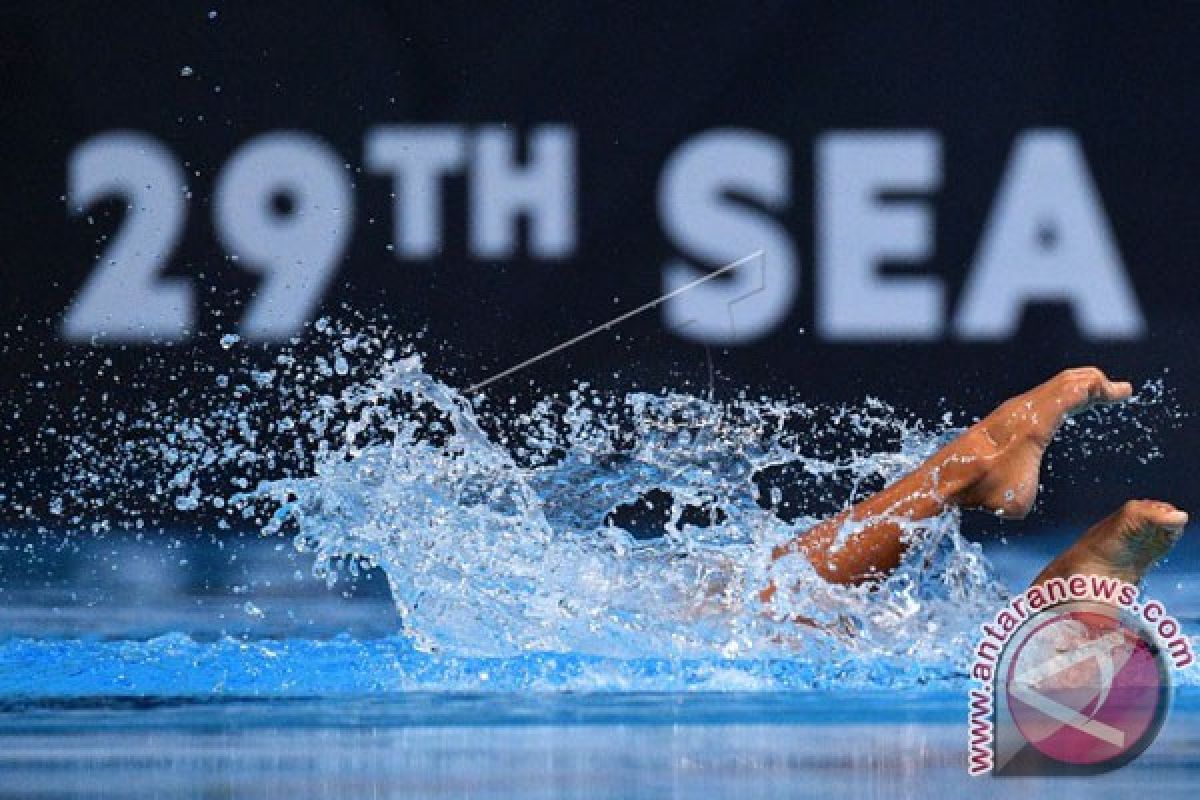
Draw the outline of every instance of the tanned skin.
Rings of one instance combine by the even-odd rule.
[[[1099,405],[1121,403],[1133,395],[1130,382],[1113,381],[1093,366],[1066,370],[1044,383],[1004,403],[904,477],[870,497],[773,549],[774,560],[790,554],[803,554],[821,577],[833,583],[853,585],[876,581],[898,567],[909,545],[904,531],[912,522],[937,516],[950,508],[978,510],[1009,519],[1023,518],[1031,509],[1037,496],[1043,453],[1067,417]],[[1135,582],[1179,540],[1188,515],[1165,502],[1135,499],[1091,528],[1074,544],[1050,563],[1034,582],[1072,574],[1098,574]],[[761,592],[762,601],[769,603],[778,588],[772,584]],[[832,546],[845,525],[851,530],[840,547]]]

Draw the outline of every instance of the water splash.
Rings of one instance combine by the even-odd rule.
[[[768,401],[717,404],[686,395],[631,394],[618,399],[578,390],[561,406],[546,401],[519,420],[506,445],[492,439],[470,401],[425,373],[417,356],[388,360],[378,376],[348,389],[306,422],[325,437],[311,476],[265,482],[231,500],[242,508],[276,507],[266,531],[294,530],[298,547],[316,553],[319,569],[382,567],[409,632],[423,649],[491,656],[537,650],[615,655],[738,656],[826,648],[836,639],[845,648],[904,646],[909,653],[940,652],[947,627],[963,620],[963,608],[988,608],[999,596],[976,547],[960,539],[954,514],[913,527],[913,555],[882,590],[831,588],[798,556],[771,563],[766,553],[815,522],[807,516],[785,522],[763,498],[759,482],[768,469],[797,468],[819,483],[889,479],[918,464],[945,435],[899,419],[881,404],[836,414],[837,424],[860,436],[895,435],[898,449],[833,462],[805,450],[803,430],[818,414],[810,408]],[[665,498],[663,537],[640,541],[619,524],[619,511],[650,494]],[[768,615],[756,595],[770,581],[793,588]],[[807,632],[777,618],[798,614],[846,635]]]
[[[930,426],[871,398],[860,407],[821,408],[790,400],[742,397],[725,403],[678,393],[607,395],[582,385],[566,396],[547,398],[523,414],[464,396],[427,372],[413,342],[401,342],[386,331],[357,331],[321,320],[313,333],[326,352],[294,348],[209,377],[202,410],[170,408],[149,401],[139,410],[114,414],[108,436],[99,437],[94,424],[74,436],[61,469],[71,488],[56,495],[48,514],[79,524],[102,507],[123,511],[140,528],[145,511],[124,506],[132,495],[159,500],[181,513],[212,513],[258,524],[266,535],[290,535],[330,583],[374,567],[384,571],[408,638],[418,650],[444,657],[509,657],[551,653],[718,664],[783,658],[821,667],[819,675],[903,673],[886,665],[916,664],[922,674],[961,670],[976,624],[1002,603],[1005,595],[977,546],[963,539],[955,511],[910,526],[912,546],[903,564],[881,586],[849,588],[824,583],[800,555],[772,561],[767,554],[827,514],[909,471],[958,430],[949,415]],[[1100,429],[1112,427],[1105,415],[1134,413],[1107,410],[1075,422]],[[784,588],[767,610],[757,595],[769,583]],[[1140,402],[1162,404],[1161,384]],[[237,352],[238,338],[225,336],[219,346]],[[789,622],[800,615],[815,625]]]

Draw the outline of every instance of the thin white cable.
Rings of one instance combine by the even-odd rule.
[[[656,307],[661,304],[727,272],[763,256],[764,250],[758,250],[659,297],[592,328],[585,332],[545,350],[534,356],[489,377],[469,387],[466,391],[472,393],[572,346],[596,334],[609,329],[639,314]]]

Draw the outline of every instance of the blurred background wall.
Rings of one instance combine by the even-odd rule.
[[[758,249],[764,256],[486,391],[522,403],[585,379],[602,388],[710,389],[719,397],[790,393],[815,402],[856,403],[869,393],[931,418],[951,409],[971,416],[1066,366],[1093,362],[1124,378],[1163,378],[1184,411],[1200,400],[1195,343],[1200,332],[1196,185],[1200,16],[1193,5],[1073,4],[628,4],[334,3],[294,0],[286,3],[122,4],[6,2],[0,12],[1,181],[0,315],[6,388],[13,397],[88,349],[143,377],[136,393],[170,399],[186,387],[146,375],[147,357],[164,366],[228,359],[217,340],[229,332],[268,352],[322,315],[390,320],[401,332],[424,331],[430,370],[463,387]],[[1191,503],[1198,427],[1188,422],[1157,432],[1165,457],[1144,466],[1128,453],[1104,453],[1046,500],[1059,519],[1089,519],[1133,493]],[[36,408],[5,420],[10,473],[58,457]],[[86,391],[89,372],[46,388],[54,403],[112,413]]]

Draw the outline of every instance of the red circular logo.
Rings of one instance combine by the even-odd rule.
[[[1069,604],[1037,618],[1013,651],[1005,686],[1011,716],[1024,739],[1045,756],[1066,764],[1095,765],[1134,758],[1152,742],[1164,720],[1169,691],[1168,668],[1155,641],[1130,617],[1118,609],[1097,604]]]

